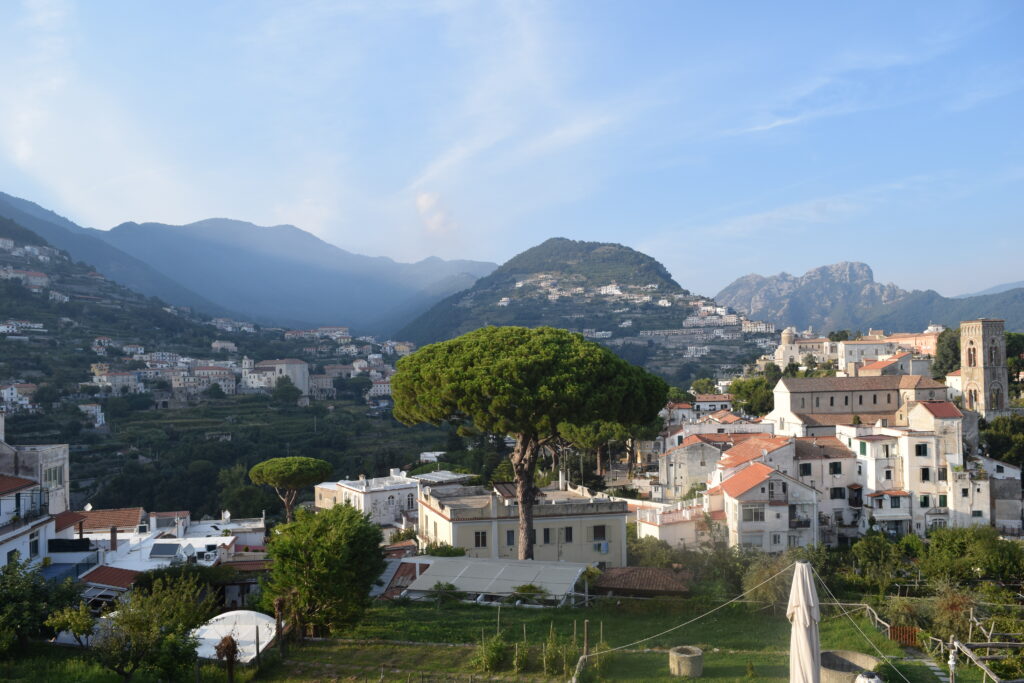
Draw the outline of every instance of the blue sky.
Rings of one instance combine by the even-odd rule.
[[[0,3],[0,189],[38,202],[90,227],[108,228],[127,220],[182,223],[220,215],[265,224],[292,223],[348,250],[409,261],[432,255],[501,261],[551,236],[621,242],[660,259],[683,286],[709,295],[745,273],[795,272],[841,260],[865,260],[882,280],[953,295],[1023,278],[1024,211],[1024,4],[972,2],[869,3],[560,2],[69,2],[35,0]]]

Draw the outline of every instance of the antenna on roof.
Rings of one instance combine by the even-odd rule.
[[[91,503],[87,503],[84,507],[84,511],[88,512],[92,510],[93,508],[92,504]]]

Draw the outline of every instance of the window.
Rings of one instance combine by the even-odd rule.
[[[862,466],[859,462],[857,465],[857,473],[858,475],[862,475],[863,473]]]
[[[573,543],[573,527],[569,526],[564,528],[564,543]]]
[[[859,443],[859,454],[862,455],[866,455],[867,453],[867,446],[866,442],[862,441],[860,442]]]
[[[815,397],[815,406],[816,408],[820,407],[820,397]]]
[[[834,500],[846,498],[846,492],[845,488],[841,487],[831,487],[830,490],[830,499]]]
[[[863,405],[863,395],[859,395],[858,398],[858,405]]]
[[[506,546],[515,546],[515,530],[506,530]]]
[[[877,394],[873,394],[872,399],[872,401],[873,405],[877,405],[878,401],[877,398],[878,400]]]
[[[890,457],[890,447],[888,444],[884,445],[883,446],[883,457],[887,458]]]
[[[916,443],[915,446],[915,456],[928,456],[928,445],[925,443]]]
[[[543,540],[543,544],[551,544],[550,535],[551,528],[544,528],[542,534]]]
[[[891,480],[892,478],[892,471],[891,469],[887,469],[885,470],[884,479],[887,480]]]
[[[982,517],[982,511],[978,510],[975,510],[971,512],[971,516],[974,517]]]
[[[849,404],[849,396],[844,396],[844,406],[848,406]]]
[[[842,467],[840,462],[829,462],[829,474],[834,475],[842,475]]]
[[[438,532],[437,523],[435,520],[433,523],[433,537],[435,541],[436,541],[438,537]]]
[[[602,541],[607,540],[606,535],[606,529],[605,525],[597,525],[592,528],[593,537],[592,540],[597,541]]]
[[[775,533],[771,535],[771,542],[773,546],[781,545],[781,534]]]
[[[19,553],[17,550],[10,550],[7,554],[7,558],[6,560],[7,564],[11,564],[18,559]]]
[[[805,398],[801,397],[801,408],[805,408]]]
[[[809,463],[799,463],[799,476],[803,477],[811,475],[812,471],[811,464]]]
[[[747,522],[761,522],[765,521],[764,505],[756,504],[741,505],[742,515],[742,521]]]
[[[943,508],[947,508],[947,496],[944,494],[938,494],[938,507]]]
[[[389,495],[387,501],[387,503],[389,507],[393,507],[395,503],[395,496],[393,495]]]
[[[409,493],[407,496],[407,509],[412,510],[415,505],[415,497],[413,493]]]
[[[965,498],[969,497],[969,489],[967,488],[961,488],[961,498]]]
[[[890,500],[890,508],[895,509],[900,508],[901,504],[900,497],[896,496],[892,496]]]
[[[930,468],[924,467],[926,468],[921,468],[920,473],[920,481],[925,482],[930,481]]]
[[[887,401],[886,399],[887,404],[891,404],[892,400],[892,396],[891,394],[887,394],[886,397]]]
[[[930,499],[929,495],[919,495],[919,507],[926,508],[930,507]]]
[[[947,468],[943,467],[939,467],[937,470],[937,481],[947,481]]]
[[[50,487],[58,487],[63,485],[64,468],[61,465],[56,467],[49,468],[44,471],[44,484]]]
[[[39,532],[35,531],[30,533],[29,540],[29,558],[36,558],[39,554]]]
[[[833,407],[835,404],[835,400],[834,396],[829,398],[829,403],[830,407]]]
[[[474,534],[474,547],[478,548],[482,548],[487,547],[487,531],[475,531]]]
[[[995,469],[997,474],[998,473],[1004,473],[1004,467],[1001,465],[996,465]]]

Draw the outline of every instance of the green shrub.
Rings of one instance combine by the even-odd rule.
[[[524,672],[529,668],[530,650],[528,642],[524,641],[515,644],[513,653],[512,666],[514,672],[518,674]]]
[[[483,638],[470,662],[473,668],[480,671],[491,673],[501,670],[504,666],[507,659],[509,647],[500,633],[489,638]]]

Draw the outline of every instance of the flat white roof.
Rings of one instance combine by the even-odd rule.
[[[581,573],[591,565],[584,563],[552,562],[529,560],[491,559],[463,557],[429,557],[431,567],[409,585],[409,591],[429,591],[438,582],[452,583],[459,591],[470,593],[511,594],[517,586],[528,584],[544,587],[552,597],[558,597],[572,591]]]

